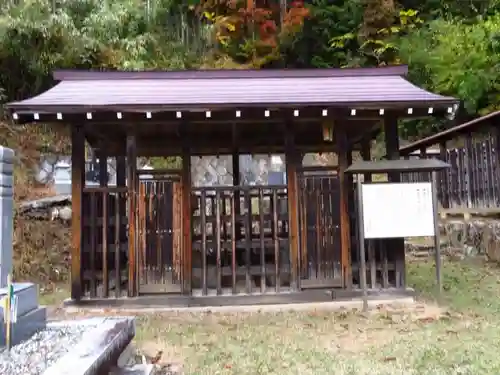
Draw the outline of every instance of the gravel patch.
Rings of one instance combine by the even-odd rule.
[[[0,353],[0,374],[5,375],[42,375],[44,371],[52,365],[64,355],[81,340],[83,334],[96,326],[74,324],[70,326],[51,327],[40,331],[35,334],[29,339],[13,347],[10,352],[4,349]]]

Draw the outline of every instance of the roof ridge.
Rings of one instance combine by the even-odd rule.
[[[307,69],[272,69],[250,70],[239,70],[235,69],[227,70],[188,70],[166,71],[121,71],[63,70],[56,70],[53,74],[54,79],[58,81],[73,80],[101,80],[162,79],[182,80],[195,79],[260,79],[303,78],[346,77],[381,76],[405,76],[408,71],[408,67],[404,65],[367,68],[329,68]]]

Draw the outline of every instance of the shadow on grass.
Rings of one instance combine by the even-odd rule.
[[[483,259],[474,258],[461,261],[443,260],[442,279],[443,290],[440,296],[437,292],[435,270],[435,265],[433,260],[408,262],[407,270],[408,284],[415,289],[420,297],[437,301],[458,311],[482,314],[490,314],[500,312],[500,268],[496,265],[488,263]]]

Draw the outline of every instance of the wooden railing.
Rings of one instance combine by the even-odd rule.
[[[84,292],[92,298],[99,297],[108,297],[111,289],[116,297],[121,297],[124,285],[127,281],[128,260],[126,203],[127,195],[127,187],[87,187],[83,189],[82,204],[82,273]]]
[[[201,294],[206,295],[213,291],[217,295],[231,293],[254,293],[258,287],[262,294],[270,287],[277,291],[283,286],[288,286],[290,274],[288,213],[286,186],[217,187],[193,188],[193,289],[201,289]]]

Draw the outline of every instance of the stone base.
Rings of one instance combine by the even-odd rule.
[[[39,307],[17,318],[17,323],[12,324],[11,333],[11,344],[14,346],[31,337],[36,332],[45,328],[46,326],[46,307]],[[0,347],[6,346],[5,335],[5,331],[6,327],[3,323],[0,327]]]
[[[38,289],[36,285],[31,283],[17,283],[13,285],[14,289],[14,294],[18,297],[17,322],[12,324],[11,332],[12,338],[12,345],[16,345],[22,341],[28,339],[37,331],[45,328],[47,319],[45,307],[39,307],[38,302]],[[3,309],[0,308],[0,346],[5,346],[5,325],[3,324],[4,314]],[[7,293],[7,288],[0,288],[0,298],[3,298]]]

